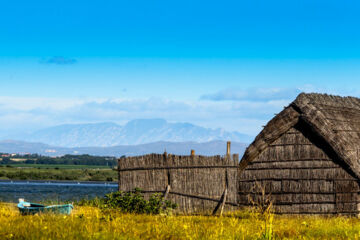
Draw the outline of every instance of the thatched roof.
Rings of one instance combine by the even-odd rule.
[[[301,93],[293,102],[267,124],[251,145],[247,149],[240,163],[241,169],[245,168],[247,164],[255,158],[265,149],[300,120],[304,122],[309,126],[313,133],[325,141],[325,142],[332,150],[336,154],[338,159],[343,162],[350,172],[360,179],[360,161],[358,152],[360,147],[360,99],[352,97],[344,97],[321,94],[309,94]]]

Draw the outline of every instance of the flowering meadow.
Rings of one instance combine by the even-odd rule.
[[[327,217],[305,216],[265,216],[249,212],[237,212],[220,217],[214,216],[155,215],[127,214],[113,210],[105,211],[96,207],[80,206],[75,206],[74,210],[71,215],[63,215],[45,214],[26,216],[20,215],[15,204],[0,203],[0,239],[122,239],[360,239],[360,219],[353,217]]]

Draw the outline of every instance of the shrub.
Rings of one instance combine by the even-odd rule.
[[[138,188],[135,188],[134,191],[126,192],[119,191],[110,193],[105,195],[105,197],[101,199],[97,198],[92,200],[82,200],[77,203],[80,205],[85,205],[96,206],[104,210],[108,209],[112,209],[127,213],[148,214],[152,214],[169,213],[178,206],[177,205],[168,200],[164,200],[162,194],[158,193],[152,194],[147,201],[142,194],[142,190]]]

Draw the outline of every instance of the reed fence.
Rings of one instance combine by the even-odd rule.
[[[118,167],[119,191],[130,191],[136,188],[142,188],[146,197],[153,193],[162,193],[166,199],[170,200],[178,204],[178,211],[189,213],[210,213],[214,214],[229,210],[233,210],[237,205],[237,193],[238,189],[237,184],[237,174],[239,158],[238,154],[219,156],[204,156],[196,155],[192,152],[191,156],[166,154],[151,154],[140,156],[120,158],[118,162]]]

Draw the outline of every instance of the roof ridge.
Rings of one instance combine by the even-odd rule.
[[[323,97],[336,98],[347,99],[351,99],[360,100],[360,97],[356,97],[348,95],[346,96],[344,96],[336,94],[321,93],[313,92],[302,92],[296,97],[295,101],[299,99],[314,97]]]
[[[316,104],[316,100],[310,99],[309,95],[302,94],[297,97],[295,101],[290,104],[292,106],[298,111],[300,115],[299,118],[306,122],[318,135],[322,137],[324,141],[328,143],[333,150],[342,161],[346,163],[346,164],[355,175],[360,179],[360,164],[354,161],[353,156],[351,156],[349,152],[344,150],[346,146],[351,146],[351,142],[348,141],[342,134],[335,132],[330,121],[326,117]],[[339,96],[334,96],[323,94],[317,94],[317,96],[322,98],[327,97],[334,98],[338,98],[345,99]]]

